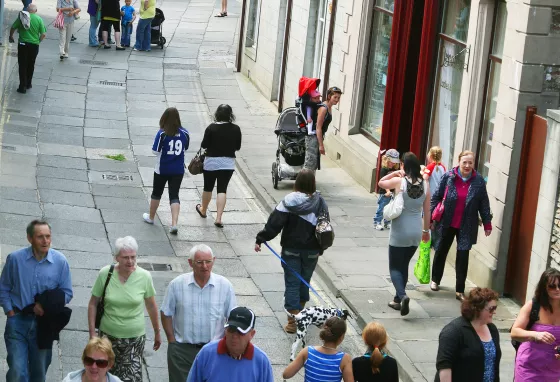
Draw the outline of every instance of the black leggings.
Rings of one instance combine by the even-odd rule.
[[[151,195],[151,199],[160,200],[165,188],[166,183],[168,183],[168,188],[170,204],[180,203],[179,196],[179,192],[182,181],[184,174],[172,175],[161,175],[154,172],[153,185],[153,190]]]
[[[103,19],[101,23],[101,28],[103,32],[109,32],[110,35],[110,31],[112,25],[115,32],[120,32],[120,21],[108,20]]]
[[[229,182],[233,174],[234,170],[219,170],[211,171],[203,170],[204,186],[204,192],[212,192],[217,180],[217,193],[226,193]]]
[[[443,235],[440,240],[439,248],[435,253],[432,271],[432,280],[438,284],[440,284],[444,271],[447,256],[451,246],[456,236],[458,236],[459,230],[455,228],[449,227],[448,229],[444,230]],[[464,294],[469,262],[469,250],[457,250],[455,266],[456,274],[456,292]]]

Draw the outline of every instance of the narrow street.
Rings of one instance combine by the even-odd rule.
[[[0,87],[3,91],[0,119],[0,258],[3,263],[9,252],[26,245],[25,227],[33,218],[44,217],[52,224],[53,248],[63,251],[70,263],[74,288],[71,324],[64,330],[49,372],[49,381],[60,381],[68,372],[81,367],[80,356],[88,338],[86,312],[92,286],[100,268],[111,262],[111,247],[117,237],[128,235],[136,237],[140,246],[138,263],[152,272],[157,293],[156,301],[161,304],[167,283],[179,274],[190,271],[187,261],[189,248],[198,243],[207,243],[218,257],[213,270],[233,282],[239,304],[252,308],[257,315],[255,343],[271,357],[277,381],[282,381],[281,372],[288,363],[293,336],[281,330],[286,318],[282,305],[283,275],[279,262],[265,247],[259,255],[253,251],[255,234],[261,229],[270,210],[293,188],[293,182],[283,180],[275,190],[269,174],[278,143],[273,132],[278,113],[275,106],[267,101],[247,78],[234,72],[241,1],[230,1],[227,18],[212,17],[219,11],[219,0],[164,0],[157,3],[166,16],[162,31],[168,43],[164,50],[153,45],[151,52],[105,50],[88,47],[89,17],[85,11],[75,25],[77,41],[70,45],[70,59],[59,61],[57,29],[49,25],[46,40],[41,44],[32,89],[24,95],[15,92],[18,85],[16,44],[7,44],[8,30],[0,47]],[[402,381],[433,381],[439,332],[446,323],[460,314],[458,302],[454,299],[454,269],[448,265],[439,294],[430,291],[428,285],[420,285],[412,274],[413,259],[407,289],[412,300],[410,315],[404,318],[386,306],[394,291],[389,276],[387,253],[389,231],[374,231],[371,221],[376,209],[376,196],[367,192],[334,162],[325,157],[318,175],[316,184],[328,202],[336,235],[335,245],[322,256],[312,282],[330,305],[350,309],[349,331],[341,347],[355,357],[364,353],[359,327],[375,319],[384,324],[390,336],[388,350],[398,360]],[[168,235],[170,219],[168,196],[164,193],[155,226],[144,224],[141,214],[147,211],[152,182],[154,159],[151,148],[162,112],[171,105],[178,109],[191,138],[187,161],[194,157],[214,109],[223,102],[231,105],[243,134],[242,148],[237,157],[237,171],[230,184],[223,229],[215,228],[212,216],[202,220],[194,210],[202,191],[202,176],[185,175],[180,193],[181,207],[178,236]],[[502,298],[495,321],[501,331],[502,352],[501,381],[512,381],[513,350],[507,333],[518,307],[512,302]],[[153,332],[146,312],[148,339],[145,355],[145,381],[167,381],[166,344],[157,352],[152,351]],[[56,15],[55,2],[38,3],[38,14],[51,25]],[[21,7],[20,0],[6,0],[5,28]],[[7,367],[4,341],[0,341],[0,381],[4,380]],[[317,328],[312,328],[307,343],[319,343]],[[120,162],[106,157],[122,154],[126,160]],[[6,317],[0,314],[0,328],[4,329]],[[313,295],[313,305],[322,305]],[[271,243],[279,250],[279,239]],[[215,216],[215,202],[210,205]],[[303,381],[301,375],[291,380]]]

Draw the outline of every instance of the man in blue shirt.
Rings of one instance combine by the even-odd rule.
[[[64,292],[65,304],[69,303],[73,296],[69,265],[64,255],[56,250],[50,249],[51,239],[51,229],[47,222],[40,220],[34,220],[27,227],[27,238],[32,246],[15,251],[8,256],[0,277],[0,303],[7,317],[5,332],[4,336],[7,350],[7,361],[9,369],[6,376],[6,381],[45,381],[46,375],[52,356],[52,349],[39,349],[37,342],[37,321],[35,317],[44,315],[44,310],[40,303],[35,302],[36,296],[48,290],[59,289]]]
[[[236,307],[230,312],[228,320],[225,326],[226,330],[225,337],[221,340],[212,342],[204,346],[198,354],[190,371],[187,382],[244,382],[249,381],[274,382],[271,363],[266,354],[250,342],[255,334],[254,326],[256,317],[253,311],[245,307]]]

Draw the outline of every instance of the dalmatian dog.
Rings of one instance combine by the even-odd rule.
[[[296,315],[294,315],[286,311],[288,315],[296,320],[297,330],[296,339],[292,346],[290,361],[294,361],[297,349],[300,343],[302,344],[302,348],[305,347],[305,338],[309,326],[314,325],[321,328],[326,321],[331,317],[336,316],[346,320],[350,315],[348,310],[343,310],[332,308],[317,307],[309,307],[304,309]]]

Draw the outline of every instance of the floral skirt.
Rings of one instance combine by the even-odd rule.
[[[146,337],[145,335],[133,338],[116,338],[101,331],[99,333],[100,337],[106,336],[112,343],[112,348],[115,354],[115,363],[113,367],[110,371],[112,374],[118,377],[124,382],[142,382],[142,358],[145,345]]]

